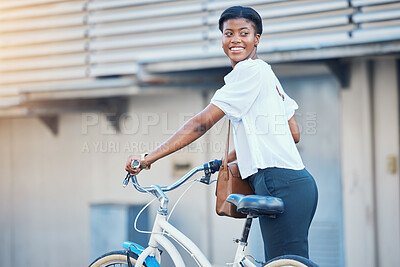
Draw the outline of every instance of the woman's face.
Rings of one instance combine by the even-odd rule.
[[[223,27],[222,47],[225,53],[230,59],[233,67],[239,62],[250,58],[255,59],[257,58],[256,49],[261,35],[256,33],[256,32],[254,23],[244,18],[238,18],[236,19],[230,19],[224,22]]]

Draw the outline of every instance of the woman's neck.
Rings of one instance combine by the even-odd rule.
[[[249,57],[246,59],[242,60],[242,61],[246,60],[251,59],[256,60],[254,59],[258,59],[258,56],[255,49],[254,53],[255,54],[253,54]],[[231,60],[232,68],[233,68],[240,62],[242,62],[240,61],[236,62]]]

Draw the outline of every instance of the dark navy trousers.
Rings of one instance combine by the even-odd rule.
[[[256,173],[249,177],[249,182],[254,192],[258,195],[267,195],[281,198],[284,203],[284,212],[275,218],[271,218],[267,216],[259,216],[260,226],[264,243],[264,248],[266,261],[279,256],[286,255],[298,255],[309,259],[308,246],[308,234],[310,225],[316,210],[318,195],[317,187],[314,179],[310,173],[305,169],[299,170],[294,170],[274,167],[272,168],[261,169]]]

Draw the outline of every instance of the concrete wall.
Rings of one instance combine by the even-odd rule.
[[[377,203],[376,208],[378,236],[377,244],[379,255],[379,266],[400,266],[400,260],[400,177],[398,168],[400,147],[399,146],[399,111],[398,94],[399,90],[396,64],[395,60],[388,58],[382,58],[375,61],[375,71],[373,88],[374,122],[374,147],[376,190]],[[396,169],[391,169],[392,164],[398,165]],[[392,78],[397,76],[397,80]]]
[[[36,118],[1,119],[0,125],[0,266],[86,266],[89,262],[89,211],[91,203],[147,203],[152,197],[137,193],[133,188],[122,189],[122,181],[125,176],[124,165],[128,154],[143,152],[137,150],[148,149],[163,141],[186,119],[203,108],[203,94],[189,91],[177,94],[137,96],[131,99],[128,114],[125,119],[123,132],[116,134],[103,115],[92,113],[77,113],[61,115],[59,133],[56,137]],[[180,153],[157,162],[151,172],[144,172],[140,178],[144,183],[151,184],[156,183],[169,184],[174,181],[173,163],[179,161],[190,163],[190,168],[205,161],[204,155],[194,150]],[[205,188],[197,185],[183,201],[195,200],[193,206],[194,213],[187,218],[187,222],[181,222],[181,226],[185,230],[200,218],[205,218]],[[200,231],[192,232],[192,238],[200,240],[200,245],[205,251],[206,238]],[[142,124],[136,132],[134,123]],[[188,211],[184,209],[175,215],[178,216]],[[171,200],[177,197],[171,193]]]
[[[362,61],[357,61],[352,64],[351,72],[352,76],[350,88],[342,91],[342,160],[343,182],[344,213],[346,248],[346,266],[375,266],[374,219],[373,185],[372,163],[372,147],[370,97],[368,89],[367,68],[366,62]]]
[[[87,261],[86,256],[88,244],[88,232],[86,227],[81,227],[88,225],[89,200],[91,194],[92,174],[94,168],[90,168],[90,159],[80,152],[81,146],[80,117],[76,115],[61,116],[61,127],[59,136],[55,137],[36,118],[29,118],[6,120],[0,121],[1,143],[0,193],[2,197],[1,204],[1,225],[0,230],[2,239],[0,257],[0,266],[57,266],[60,262],[60,258],[65,258],[60,265],[67,266],[78,266]],[[65,257],[65,255],[75,255],[72,257]],[[21,250],[25,255],[21,257]]]
[[[351,83],[349,88],[342,90],[342,154],[344,211],[346,250],[346,267],[365,266],[377,267],[396,266],[400,265],[399,246],[400,239],[399,228],[400,206],[399,193],[399,172],[390,173],[387,167],[389,158],[394,157],[398,167],[399,149],[399,114],[397,72],[395,59],[390,57],[370,60],[365,59],[353,60],[351,70]]]

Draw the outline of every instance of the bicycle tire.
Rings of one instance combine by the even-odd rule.
[[[268,262],[267,263],[264,267],[319,267],[317,264],[306,258],[296,255],[283,255],[285,256],[280,256],[273,259]]]
[[[92,262],[89,266],[90,267],[113,267],[117,266],[119,267],[128,266],[127,255],[128,251],[124,250],[119,250],[121,251],[113,251],[105,254],[101,256]],[[129,255],[132,266],[135,266],[138,255],[132,252],[129,252]],[[145,263],[144,266],[146,266]]]
[[[264,267],[306,267],[308,266],[298,261],[290,259],[278,259],[280,260],[276,260],[265,265]]]

